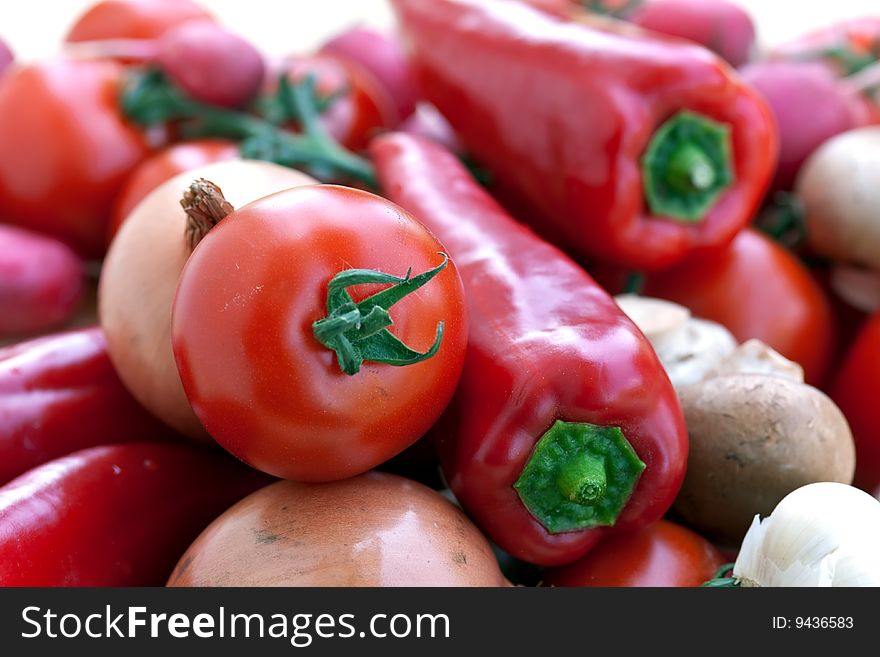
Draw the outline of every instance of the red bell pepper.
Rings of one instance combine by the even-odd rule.
[[[0,488],[0,586],[160,586],[167,580],[177,560],[199,533],[221,512],[271,479],[245,467],[225,455],[182,445],[135,443],[126,445],[94,447],[42,465]]]
[[[433,142],[402,134],[380,137],[370,146],[381,184],[389,198],[411,212],[439,237],[458,266],[468,301],[471,325],[465,364],[459,387],[438,428],[438,446],[445,476],[460,503],[499,546],[517,558],[541,565],[563,564],[579,558],[609,532],[639,528],[659,519],[673,502],[686,473],[687,437],[677,396],[649,343],[612,300],[575,262],[510,217],[473,179],[454,156]]]
[[[524,4],[497,0],[391,0],[410,48],[415,71],[427,99],[439,108],[476,159],[494,174],[500,193],[544,234],[581,255],[639,269],[660,269],[675,264],[694,251],[725,245],[751,220],[776,169],[777,139],[774,120],[765,103],[719,58],[703,48],[674,40],[657,38],[633,26],[605,20],[599,28],[560,20]]]
[[[94,327],[44,337],[0,349],[0,485],[42,463],[78,450],[97,445],[172,438],[175,434],[145,411],[126,390],[114,370],[107,354],[104,334],[100,328]]]
[[[867,323],[847,354],[831,388],[831,396],[843,412],[852,429],[856,450],[856,468],[854,485],[874,494],[880,484],[880,412],[877,401],[880,384],[880,314],[876,314]]]

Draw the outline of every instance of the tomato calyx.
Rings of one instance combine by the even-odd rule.
[[[394,366],[407,366],[430,359],[438,352],[443,337],[444,321],[438,322],[435,341],[429,349],[422,353],[413,350],[386,329],[394,324],[388,310],[400,300],[427,284],[447,266],[449,260],[446,254],[441,253],[444,261],[435,268],[413,277],[411,267],[403,278],[368,269],[349,269],[336,274],[328,286],[327,316],[313,323],[313,335],[320,343],[336,353],[340,368],[346,375],[356,375],[364,361],[386,364]],[[391,286],[355,304],[346,288],[364,284],[390,284]]]
[[[241,153],[245,159],[259,159],[294,168],[303,167],[323,179],[341,177],[358,181],[374,189],[378,186],[372,165],[366,160],[344,149],[329,135],[319,119],[322,102],[318,97],[315,76],[309,75],[292,83],[287,74],[280,77],[278,85],[278,100],[287,108],[286,113],[297,117],[302,132],[293,132],[257,115],[206,104],[192,99],[170,82],[162,72],[154,67],[132,72],[124,87],[120,101],[124,113],[131,120],[143,126],[159,125],[180,121],[182,134],[189,138],[217,137],[238,140]]]
[[[191,252],[213,227],[235,209],[224,197],[222,191],[216,184],[201,177],[192,183],[185,192],[180,202],[187,216],[185,234],[188,247]]]

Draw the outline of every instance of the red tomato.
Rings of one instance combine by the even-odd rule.
[[[606,539],[580,560],[566,566],[548,569],[545,573],[544,583],[553,586],[578,587],[697,587],[711,579],[725,562],[720,552],[710,543],[690,530],[667,521],[662,520],[635,533],[615,534]]]
[[[183,172],[216,162],[236,159],[240,158],[238,147],[235,143],[221,140],[201,140],[174,144],[156,153],[146,160],[129,176],[114,203],[109,232],[110,242],[124,221],[137,204],[153,190],[164,182]]]
[[[852,429],[856,447],[856,469],[854,485],[873,493],[880,484],[880,409],[877,402],[880,389],[880,314],[876,314],[867,323],[846,356],[831,388],[831,396],[844,413]]]
[[[203,8],[190,0],[104,0],[94,5],[76,21],[66,38],[66,42],[75,42],[112,39],[152,39],[160,36],[171,27],[186,21],[196,19],[212,19],[211,15]]]
[[[398,111],[388,92],[379,85],[372,76],[340,59],[327,55],[314,55],[286,58],[281,66],[292,80],[298,80],[310,74],[316,78],[318,96],[322,98],[336,97],[321,116],[323,124],[334,138],[347,148],[353,150],[362,150],[376,132],[396,126],[400,121]],[[278,82],[270,77],[270,84],[273,88]]]
[[[435,341],[439,321],[445,326],[438,354],[417,364],[400,367],[366,361],[356,375],[343,374],[335,354],[314,338],[313,323],[327,316],[328,284],[336,274],[349,269],[371,269],[402,277],[411,267],[414,276],[436,268],[442,261],[440,243],[404,210],[377,196],[349,188],[321,185],[283,191],[244,206],[226,217],[197,245],[181,276],[173,308],[172,339],[174,354],[187,396],[202,424],[217,441],[240,459],[265,472],[300,481],[324,481],[351,477],[384,462],[416,441],[435,422],[454,392],[463,363],[467,326],[462,284],[451,261],[432,281],[390,308],[394,335],[414,350],[424,353]],[[352,288],[353,300],[360,301],[379,290],[373,285]]]
[[[835,327],[829,301],[809,272],[793,255],[775,242],[750,229],[739,234],[730,247],[722,252],[702,255],[665,272],[650,275],[645,283],[644,294],[674,301],[690,308],[696,316],[718,322],[727,327],[740,342],[754,338],[761,340],[783,355],[803,365],[808,382],[818,384],[824,380],[834,348]]]
[[[89,61],[58,58],[15,69],[0,79],[0,215],[3,221],[58,237],[88,257],[100,257],[105,249],[105,237],[113,199],[129,173],[149,152],[143,134],[123,119],[118,108],[118,96],[122,66],[109,61]]]

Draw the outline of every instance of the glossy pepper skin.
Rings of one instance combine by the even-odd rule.
[[[777,138],[773,118],[764,102],[718,57],[701,47],[651,36],[635,27],[604,20],[601,26],[567,22],[520,3],[495,0],[392,0],[424,95],[438,107],[479,162],[493,171],[500,195],[540,232],[573,253],[637,269],[656,270],[671,266],[693,252],[726,244],[750,221],[776,168]],[[666,129],[679,119],[690,125],[696,115],[711,143],[711,157],[704,151],[697,166],[690,155],[673,166],[673,158],[658,160],[658,153],[678,155],[687,142],[671,142]],[[688,204],[688,211],[673,219],[669,202]],[[661,202],[656,205],[653,178],[664,183]]]
[[[75,451],[102,444],[173,439],[175,434],[144,410],[125,389],[108,358],[104,334],[98,326],[43,337],[0,349],[0,485],[32,468]]]
[[[436,432],[445,478],[466,510],[501,548],[520,559],[542,565],[559,565],[578,559],[609,532],[642,527],[660,518],[672,503],[683,480],[687,453],[687,437],[677,396],[650,345],[608,295],[572,260],[513,219],[476,183],[455,157],[438,145],[413,136],[398,134],[376,138],[370,149],[386,196],[412,213],[441,240],[459,268],[468,301],[471,331],[460,385]],[[515,488],[539,441],[558,420],[619,428],[646,467],[612,529],[606,526],[551,533],[527,508]]]
[[[0,488],[0,586],[162,586],[182,553],[198,535],[223,510],[272,480],[221,454],[182,445],[135,443],[91,448],[48,463],[29,472]]]
[[[877,402],[877,392],[880,388],[880,312],[867,321],[846,355],[831,387],[830,395],[843,412],[852,430],[856,448],[856,468],[854,485],[872,493],[880,486],[880,414]]]

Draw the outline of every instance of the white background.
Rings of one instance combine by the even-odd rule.
[[[362,22],[378,26],[390,26],[392,19],[386,0],[202,0],[201,4],[207,7],[227,25],[252,40],[265,52],[275,54],[306,51],[325,37],[353,23]],[[0,0],[0,34],[21,58],[33,58],[52,53],[75,17],[87,7],[93,4],[93,0]],[[739,4],[745,5],[754,16],[762,44],[776,43],[834,20],[880,12],[880,2],[874,0],[738,0]]]

